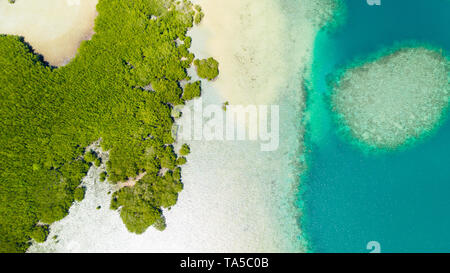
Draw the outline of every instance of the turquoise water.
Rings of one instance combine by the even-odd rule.
[[[377,154],[362,151],[338,134],[337,126],[331,117],[326,96],[329,91],[326,82],[330,75],[354,61],[398,44],[413,41],[444,49],[445,54],[450,53],[450,0],[381,0],[381,6],[368,6],[365,0],[346,0],[346,18],[335,32],[321,31],[316,41],[307,110],[310,120],[307,135],[308,159],[308,171],[303,176],[303,185],[304,214],[302,226],[306,233],[311,251],[318,252],[370,252],[365,247],[370,240],[380,242],[382,252],[450,252],[450,120],[446,121],[435,133],[409,148],[394,152]]]

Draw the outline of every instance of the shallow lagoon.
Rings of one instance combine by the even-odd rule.
[[[302,198],[305,202],[303,228],[308,237],[310,250],[317,252],[370,252],[366,248],[367,242],[376,241],[380,243],[382,252],[450,251],[450,198],[450,165],[450,122],[446,121],[433,135],[406,149],[388,153],[377,153],[363,151],[339,135],[326,98],[328,91],[326,82],[332,73],[350,64],[357,58],[364,58],[373,53],[400,43],[415,41],[442,48],[447,52],[450,48],[450,36],[448,32],[450,1],[440,0],[425,1],[415,0],[382,1],[381,6],[368,6],[365,1],[348,0],[346,16],[335,32],[322,31],[316,39],[314,60],[308,104],[309,129],[307,135],[309,170],[303,175],[304,185]]]

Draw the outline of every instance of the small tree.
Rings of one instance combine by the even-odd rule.
[[[90,150],[88,152],[87,150],[84,156],[84,160],[89,163],[91,163],[95,161],[97,157],[97,155],[94,151]]]
[[[106,172],[104,172],[100,173],[99,181],[100,180],[102,182],[106,180],[107,174]]]
[[[36,242],[41,243],[45,242],[49,233],[49,230],[48,225],[39,225],[35,226],[31,234],[30,233],[30,237],[36,241]]]
[[[187,161],[185,157],[179,157],[176,162],[176,165],[179,166],[186,164]]]
[[[223,103],[222,108],[225,112],[227,109],[228,104],[229,106],[229,102],[227,101]]]
[[[95,165],[93,166],[99,167],[101,165],[102,161],[101,159],[95,151],[89,150],[91,151],[87,151],[84,156],[84,160],[89,163]]]
[[[219,72],[219,64],[214,58],[210,57],[211,58],[201,60],[195,59],[194,64],[196,67],[198,76],[205,79],[212,80],[216,78],[218,76]]]
[[[183,98],[185,100],[190,100],[194,98],[202,96],[201,95],[201,81],[197,81],[193,83],[189,83],[184,87]]]
[[[98,157],[94,160],[94,164],[96,167],[100,167],[100,166],[102,162],[101,158],[99,157]]]
[[[158,230],[161,231],[165,230],[167,226],[165,220],[165,218],[162,214],[161,217],[155,221],[156,222],[152,225]]]
[[[194,17],[194,22],[196,25],[200,24],[204,16],[204,13],[201,11],[200,11],[196,13]]]
[[[183,144],[179,151],[179,154],[183,156],[185,156],[189,154],[190,153],[190,149],[189,145],[185,144]]]
[[[85,195],[86,188],[84,187],[77,187],[74,192],[74,199],[77,201],[82,201],[84,199]]]

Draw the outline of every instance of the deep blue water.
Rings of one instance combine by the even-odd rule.
[[[346,0],[346,20],[332,33],[324,30],[317,36],[311,82],[313,87],[309,90],[308,109],[311,119],[307,133],[308,161],[309,167],[303,178],[304,215],[302,224],[312,252],[369,252],[366,248],[368,241],[379,241],[382,252],[450,252],[450,120],[446,121],[433,135],[410,147],[399,151],[377,154],[363,151],[339,135],[325,99],[328,89],[326,83],[327,76],[350,64],[357,58],[363,58],[396,44],[412,41],[429,44],[444,49],[445,55],[450,53],[450,0],[381,0],[381,6],[368,6],[365,0]]]

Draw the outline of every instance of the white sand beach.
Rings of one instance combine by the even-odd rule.
[[[220,105],[227,100],[232,104],[276,104],[280,106],[280,145],[278,150],[271,152],[261,152],[259,143],[254,141],[190,141],[191,153],[182,171],[184,190],[180,193],[178,203],[169,211],[164,212],[168,228],[162,232],[150,228],[142,235],[131,234],[126,229],[117,212],[109,210],[111,184],[98,182],[99,169],[91,169],[84,182],[87,187],[86,198],[72,207],[67,217],[51,226],[51,233],[46,243],[32,245],[29,252],[262,252],[301,252],[307,249],[298,223],[301,213],[296,204],[299,184],[299,171],[302,167],[303,135],[302,113],[304,105],[304,95],[302,89],[303,72],[309,66],[316,29],[308,18],[316,16],[310,5],[318,6],[315,0],[303,0],[291,1],[280,4],[273,0],[198,0],[206,15],[203,22],[189,33],[193,38],[192,51],[200,58],[212,56],[220,62],[220,75],[216,81],[203,83],[203,103]]]
[[[97,0],[17,0],[13,5],[6,1],[0,1],[0,34],[11,34],[23,36],[26,42],[30,44],[37,53],[41,54],[48,63],[55,66],[60,66],[65,64],[76,55],[77,50],[81,41],[89,39],[93,34],[94,21],[97,14],[96,9]]]

